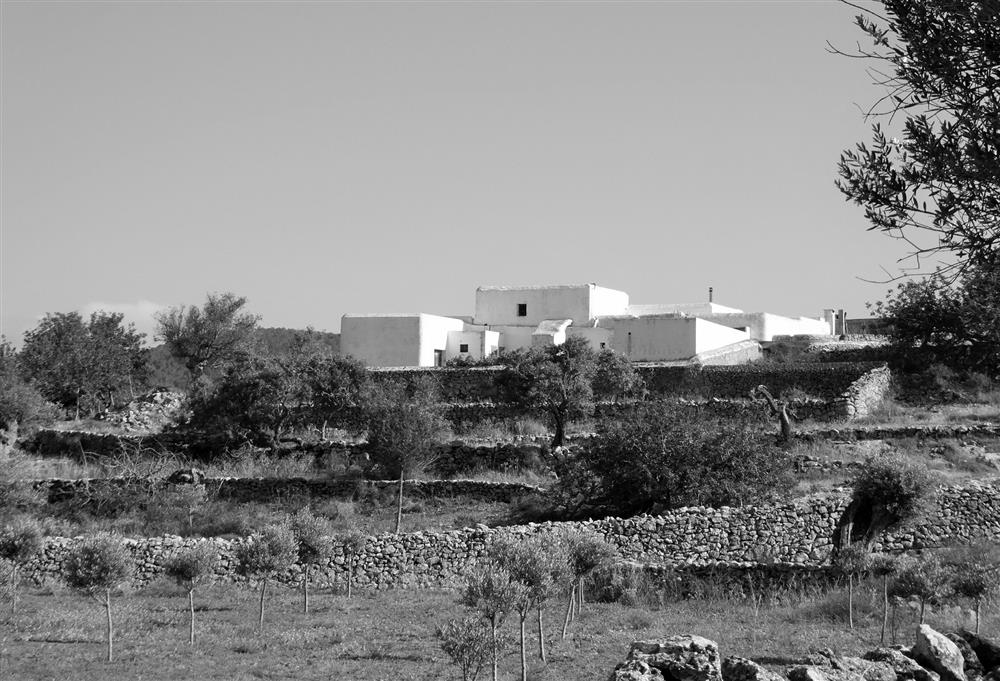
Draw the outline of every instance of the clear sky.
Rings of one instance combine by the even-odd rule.
[[[866,283],[906,254],[901,243],[868,231],[860,208],[846,202],[833,185],[839,152],[870,135],[858,109],[878,96],[860,61],[828,54],[826,40],[851,48],[860,37],[850,6],[826,0],[693,2],[2,2],[2,332],[15,341],[45,313],[103,308],[126,311],[141,323],[158,306],[203,302],[208,290],[245,294],[264,325],[337,330],[345,312],[412,312],[471,314],[476,286],[593,282],[629,292],[633,303],[700,302],[713,285],[717,303],[750,310],[817,317],[826,306],[864,317],[864,302],[881,298],[888,286]]]

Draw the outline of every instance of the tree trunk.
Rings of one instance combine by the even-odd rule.
[[[543,663],[547,663],[546,657],[544,629],[543,620],[542,607],[540,603],[537,608],[538,639],[539,649],[539,658]]]
[[[578,586],[578,598],[579,604],[578,612],[582,614],[582,609],[585,602],[584,593],[584,581],[582,577]]]
[[[189,599],[189,611],[190,615],[189,628],[189,645],[194,645],[195,639],[195,614],[193,596],[193,589],[190,589],[188,593]]]
[[[498,658],[497,635],[498,624],[494,621],[491,621],[492,651],[492,681],[498,681]]]
[[[259,600],[258,632],[262,632],[264,620],[264,609],[265,595],[267,583],[267,579],[262,579]]]
[[[554,447],[558,447],[563,445],[565,437],[565,429],[564,418],[560,415],[553,414],[553,418],[555,429],[552,445]]]
[[[303,613],[309,613],[309,594],[308,590],[309,572],[309,566],[307,563],[303,568],[303,580],[302,584],[303,596]]]
[[[888,576],[883,576],[883,614],[880,638],[880,645],[885,645],[885,635],[887,626],[889,606],[888,593]]]
[[[852,631],[854,629],[853,612],[853,605],[854,585],[853,574],[849,574],[849,599],[848,603],[849,611],[849,627]]]
[[[18,567],[16,563],[13,563],[11,569],[10,587],[11,589],[11,616],[13,617],[16,613],[18,598],[17,586],[18,588],[17,573]]]
[[[571,617],[573,605],[575,601],[575,584],[573,584],[570,591],[567,602],[567,607],[564,620],[561,637],[563,641],[566,637],[568,628]]]
[[[520,612],[520,621],[519,625],[520,641],[521,675],[521,681],[527,681],[527,666],[526,643],[525,623],[527,615],[527,610]]]
[[[919,620],[919,625],[924,625],[925,605],[925,600],[921,599],[920,607]]]
[[[976,616],[975,633],[978,636],[980,633],[981,607],[982,599],[975,599],[975,614]]]
[[[400,533],[402,516],[403,498],[404,472],[402,464],[401,466],[398,483],[397,512],[396,516],[395,531],[396,534]]]
[[[107,626],[107,662],[113,662],[113,626],[111,612],[111,602],[110,589],[105,590],[105,603]]]
[[[347,598],[350,599],[352,598],[353,567],[353,556],[348,559],[348,566],[347,589]]]

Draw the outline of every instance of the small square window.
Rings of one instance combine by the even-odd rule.
[[[523,317],[527,316],[527,303],[521,303],[517,305],[517,317]]]
[[[459,349],[460,353],[468,353],[469,349],[468,351],[469,345],[467,344],[464,343],[460,344]]]

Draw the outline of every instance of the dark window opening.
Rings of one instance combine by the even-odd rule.
[[[517,305],[517,317],[523,317],[527,316],[527,303],[521,303]]]
[[[606,344],[605,342],[601,342],[600,345],[600,349],[606,349]]]
[[[464,343],[459,345],[459,352],[462,353],[468,353],[469,349],[469,345]]]

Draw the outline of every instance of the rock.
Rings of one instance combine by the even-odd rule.
[[[967,681],[964,671],[965,660],[959,648],[949,638],[925,624],[919,627],[916,643],[913,650],[915,659],[923,665],[939,673],[942,681]]]
[[[945,636],[950,640],[959,648],[964,660],[964,671],[968,680],[977,679],[984,674],[984,666],[973,649],[969,642],[964,639],[960,633],[950,633]]]
[[[834,657],[830,660],[834,669],[868,681],[897,681],[897,675],[893,667],[885,662],[868,660],[855,657]]]
[[[958,634],[967,641],[980,661],[984,670],[991,671],[996,670],[1000,665],[1000,646],[993,642],[976,634],[962,629]]]
[[[618,665],[613,672],[608,681],[663,681],[663,676],[659,669],[654,668],[640,660],[629,660]]]
[[[831,667],[818,667],[814,665],[801,665],[789,669],[787,673],[787,678],[791,681],[832,681],[826,674],[833,671]]]
[[[722,681],[721,668],[717,644],[713,641],[699,636],[689,635],[679,635],[656,640],[632,642],[627,660],[639,660],[659,670],[667,681]]]
[[[939,681],[940,677],[936,672],[930,671],[922,667],[915,661],[898,650],[889,648],[878,648],[863,655],[865,660],[886,663],[895,673],[898,681]]]
[[[721,673],[723,681],[782,681],[782,676],[768,670],[749,659],[732,656],[723,661],[721,667]]]
[[[858,658],[850,658],[859,662],[845,666],[835,667],[831,666],[801,665],[788,669],[787,676],[790,681],[896,681],[896,675],[888,664],[877,662],[866,663]]]
[[[184,468],[176,470],[166,478],[166,482],[172,484],[203,484],[206,476],[202,470],[193,467],[191,468]]]

